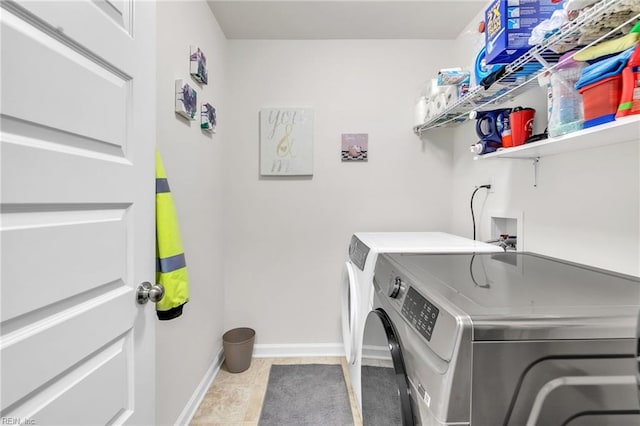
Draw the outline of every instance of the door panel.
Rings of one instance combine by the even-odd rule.
[[[120,70],[132,69],[136,62],[135,58],[140,53],[135,40],[145,35],[140,32],[147,30],[147,22],[142,22],[148,16],[142,16],[140,5],[132,0],[107,1],[103,0],[88,1],[84,0],[49,1],[29,1],[20,2],[19,14],[22,19],[76,50],[83,52],[86,57],[103,64],[106,69],[112,68]],[[133,37],[134,43],[130,42]]]
[[[48,396],[44,391],[42,396],[53,399],[30,411],[26,410],[17,413],[16,417],[47,418],[52,424],[91,424],[98,425],[114,423],[126,416],[126,411],[128,396],[128,385],[126,381],[127,357],[122,342],[118,342],[118,347],[114,346],[112,350],[92,359],[83,369],[68,377],[69,383],[63,383],[59,390],[51,389]],[[100,405],[94,410],[89,410],[84,407],[95,407],[92,401],[92,389],[101,388],[109,391],[102,394]],[[77,408],[73,410],[69,410],[70,405]]]
[[[25,212],[3,214],[3,246],[11,249],[2,252],[2,281],[7,282],[20,282],[21,286],[9,286],[3,291],[1,303],[1,320],[5,321],[87,291],[118,281],[123,285],[126,275],[126,252],[120,248],[126,247],[126,234],[125,209],[104,209],[106,210]],[[51,271],[65,270],[65,286],[42,286],[51,279]],[[66,249],[60,251],[60,241],[65,241]],[[109,262],[104,262],[104,258],[110,258]]]
[[[83,362],[76,369],[57,380],[50,386],[44,387],[23,404],[18,404],[7,413],[7,417],[26,418],[46,418],[49,424],[62,424],[95,425],[112,423],[125,415],[129,397],[129,387],[126,381],[127,357],[126,351],[130,345],[130,338],[126,337],[118,340],[94,356]],[[95,396],[93,390],[97,388],[106,389],[100,397],[100,404],[96,405],[92,400]],[[68,407],[74,407],[71,411]]]
[[[126,312],[129,305],[134,304],[132,292],[126,287],[121,287],[102,295],[46,318],[3,336],[1,351],[3,368],[2,393],[3,410],[62,373],[69,374],[69,370],[88,357],[92,357],[107,343],[127,333],[134,319],[130,316],[118,315],[114,317],[113,312]],[[19,366],[29,366],[28,374],[24,374],[26,369]]]
[[[130,3],[123,0],[105,0],[105,6],[109,6],[109,7],[115,11],[115,14],[107,13],[115,20],[122,23],[124,22],[124,14],[126,11],[125,7]],[[106,7],[102,9],[106,11]]]
[[[153,2],[75,0],[71,1],[26,2],[2,1],[1,27],[2,75],[1,107],[0,229],[2,241],[0,357],[2,374],[0,417],[29,418],[37,424],[154,424],[155,404],[154,312],[152,304],[137,305],[135,290],[140,282],[154,280],[154,216],[155,6]]]
[[[126,185],[136,178],[137,169],[128,161],[122,158],[91,151],[90,147],[79,150],[68,149],[63,145],[44,140],[35,140],[30,137],[19,137],[9,133],[3,128],[3,142],[2,151],[3,159],[7,159],[2,165],[2,199],[7,209],[33,211],[65,211],[87,209],[104,209],[105,205],[120,208],[127,207],[134,200],[136,188]],[[73,170],[74,174],[70,177],[69,170]]]
[[[20,47],[3,51],[3,62],[8,63],[3,68],[3,78],[14,83],[3,86],[3,98],[17,100],[3,105],[3,114],[8,116],[119,146],[124,145],[129,87],[129,79],[115,74],[68,46],[17,17],[7,14],[2,24],[3,43]],[[46,72],[43,68],[43,64],[47,64],[47,68],[56,69],[55,73]],[[22,99],[32,99],[33,103],[19,101]],[[91,93],[86,92],[90,86]]]

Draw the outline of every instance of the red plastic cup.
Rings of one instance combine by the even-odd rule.
[[[532,136],[534,119],[535,113],[535,109],[531,108],[522,108],[513,112],[509,115],[512,137],[512,146],[518,146],[524,144],[527,139]]]

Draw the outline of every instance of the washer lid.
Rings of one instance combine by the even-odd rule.
[[[474,254],[399,254],[384,255],[413,278],[413,285],[425,296],[433,295],[469,315],[473,324],[473,340],[583,339],[588,338],[630,338],[634,336],[637,316],[640,305],[640,279],[608,271],[529,253],[478,253]]]

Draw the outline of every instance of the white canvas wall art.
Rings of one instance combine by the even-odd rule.
[[[266,108],[260,110],[260,175],[313,175],[313,110],[309,108]]]
[[[201,129],[204,130],[215,133],[217,123],[216,114],[216,108],[208,103],[203,103],[201,107]]]
[[[197,112],[197,92],[188,84],[181,79],[175,80],[175,112],[191,120],[195,120]]]
[[[206,58],[203,51],[197,46],[192,45],[190,48],[190,73],[194,79],[203,84],[208,84],[208,72]]]

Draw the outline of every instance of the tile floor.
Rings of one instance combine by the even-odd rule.
[[[345,359],[338,357],[328,357],[316,358],[306,357],[304,358],[254,358],[249,369],[244,372],[235,374],[229,373],[223,365],[214,382],[208,391],[190,423],[193,426],[256,426],[259,419],[268,381],[270,366],[274,364],[341,364],[346,379],[349,374]],[[354,396],[350,386],[347,386],[352,409],[353,417],[355,426],[363,426],[358,410],[356,409]]]

